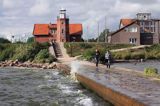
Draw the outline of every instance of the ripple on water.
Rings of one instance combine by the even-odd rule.
[[[27,69],[11,69],[7,68],[9,69],[0,69],[0,106],[8,106],[13,105],[18,106],[27,105],[31,106],[42,105],[50,105],[71,106],[99,106],[105,106],[109,105],[99,97],[95,95],[95,94],[84,89],[77,83],[76,83],[69,78],[61,75],[56,71],[47,70],[45,71],[41,70]]]

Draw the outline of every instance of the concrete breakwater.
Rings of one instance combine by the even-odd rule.
[[[154,80],[153,78],[149,78],[139,73],[130,71],[114,69],[113,67],[110,71],[106,71],[106,69],[104,66],[100,66],[97,70],[93,65],[85,64],[81,64],[82,66],[76,74],[77,80],[86,87],[92,90],[102,97],[106,100],[109,101],[116,106],[160,106],[160,81],[158,80]]]
[[[121,92],[114,91],[113,89],[106,86],[102,85],[101,84],[94,81],[93,80],[86,77],[82,75],[78,74],[76,74],[77,78],[77,79],[81,84],[97,93],[100,96],[104,99],[108,101],[109,101],[116,106],[144,106],[144,104],[129,97],[125,95],[120,93]]]

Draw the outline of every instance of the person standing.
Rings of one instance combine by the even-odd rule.
[[[95,56],[96,63],[96,67],[98,67],[100,55],[100,53],[98,49],[96,49]]]
[[[111,54],[108,50],[105,54],[105,61],[107,68],[110,68],[111,60]]]

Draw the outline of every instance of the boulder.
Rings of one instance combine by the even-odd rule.
[[[14,63],[12,62],[8,65],[10,66],[14,66]]]
[[[47,67],[48,66],[44,65],[43,64],[42,69],[47,69]]]

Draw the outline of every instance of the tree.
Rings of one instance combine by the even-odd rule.
[[[8,39],[2,38],[0,38],[0,43],[11,43]]]
[[[103,29],[103,33],[102,31],[99,37],[99,42],[105,42],[105,36],[107,38],[106,34],[107,36],[109,33],[109,29],[105,29],[104,31]],[[98,38],[97,37],[97,39],[98,39]]]
[[[27,43],[33,43],[34,41],[34,37],[30,37],[27,39]]]

